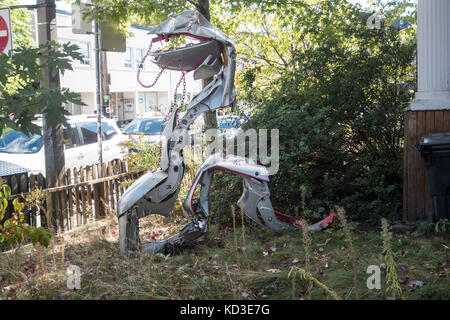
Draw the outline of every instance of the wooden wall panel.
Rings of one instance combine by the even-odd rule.
[[[450,132],[450,110],[437,110],[435,111],[409,111],[405,112],[405,130],[404,163],[404,181],[403,204],[403,219],[413,221],[426,219],[433,211],[432,202],[429,192],[429,186],[423,159],[415,147],[419,142],[420,137],[429,133]]]

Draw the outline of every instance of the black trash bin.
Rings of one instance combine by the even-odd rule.
[[[433,202],[434,217],[432,218],[433,222],[439,221],[441,219],[449,219],[450,215],[450,132],[444,133],[427,134],[421,137],[417,148],[421,154],[425,162],[430,192]]]

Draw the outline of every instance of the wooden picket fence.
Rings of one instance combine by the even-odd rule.
[[[63,184],[47,189],[46,182],[50,177],[45,178],[41,175],[32,175],[24,174],[7,177],[7,182],[10,186],[12,192],[11,200],[28,194],[36,188],[41,188],[46,196],[42,208],[33,207],[25,214],[25,222],[34,226],[42,226],[53,229],[56,233],[61,233],[83,225],[92,220],[99,220],[109,213],[114,213],[120,197],[129,185],[125,182],[133,180],[145,173],[145,169],[130,171],[127,162],[119,160],[103,163],[104,177],[101,176],[101,168],[100,164],[79,168],[67,169],[63,178]],[[46,221],[51,218],[51,222]],[[10,204],[9,209],[12,209]]]

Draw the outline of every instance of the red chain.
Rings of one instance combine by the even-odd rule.
[[[150,88],[155,85],[166,68],[172,64],[172,62],[178,61],[180,65],[180,69],[182,74],[175,88],[174,93],[173,103],[166,114],[163,121],[163,125],[161,126],[159,142],[159,146],[160,150],[158,158],[157,166],[150,172],[154,173],[159,168],[162,155],[162,141],[161,137],[168,118],[177,104],[176,98],[178,89],[182,81],[183,83],[183,92],[180,107],[184,106],[184,102],[186,93],[186,72],[183,68],[182,63],[179,59],[174,59],[169,62],[166,66],[162,67],[160,71],[152,84],[148,85],[143,84],[140,78],[140,73],[144,63],[146,59],[151,51],[153,42],[150,42],[149,47],[140,64],[138,68],[137,76],[137,80],[140,85],[145,88]],[[177,113],[176,123],[178,124],[178,115]]]
[[[175,88],[174,93],[174,98],[172,106],[170,108],[166,114],[163,121],[163,126],[162,124],[160,133],[159,142],[159,147],[160,151],[159,153],[157,165],[151,172],[154,173],[160,167],[160,163],[162,155],[162,139],[161,139],[164,128],[165,128],[166,122],[169,116],[172,112],[177,103],[176,102],[176,97],[179,86],[182,80],[184,88],[180,107],[184,105],[186,86],[185,79],[186,71],[181,70],[182,74]],[[177,116],[176,123],[178,123],[178,114]],[[180,61],[180,69],[182,69],[182,66]]]

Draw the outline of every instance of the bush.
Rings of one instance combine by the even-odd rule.
[[[158,164],[160,149],[159,144],[150,144],[146,142],[144,136],[142,135],[137,138],[137,139],[129,135],[129,140],[120,144],[121,148],[125,149],[128,153],[123,160],[127,162],[131,171],[141,169],[151,169],[155,168]]]
[[[304,184],[307,190],[307,206],[314,210],[332,209],[336,203],[345,207],[350,218],[378,220],[379,216],[394,218],[400,216],[402,207],[403,111],[413,96],[415,80],[414,75],[415,37],[404,31],[388,28],[370,30],[364,25],[368,14],[357,12],[344,22],[335,20],[340,18],[331,16],[327,24],[322,25],[323,29],[310,32],[311,39],[319,39],[307,49],[297,52],[293,64],[298,67],[287,70],[269,86],[274,89],[266,93],[263,99],[250,95],[245,96],[248,104],[260,101],[257,113],[245,124],[245,128],[280,129],[280,167],[278,173],[273,176],[270,184],[273,206],[292,213],[295,207],[301,207],[300,186]],[[243,82],[245,92],[256,92],[254,78],[250,77],[247,82]]]

